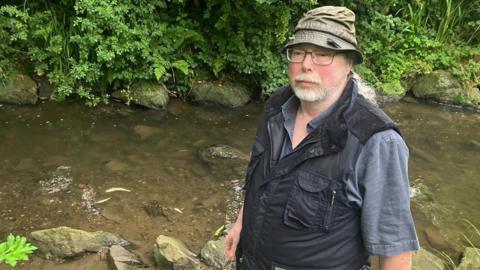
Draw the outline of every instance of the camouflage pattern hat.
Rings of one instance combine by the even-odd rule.
[[[323,6],[309,11],[301,18],[295,28],[294,35],[289,38],[289,42],[286,44],[285,49],[296,44],[307,43],[333,50],[338,51],[352,52],[355,57],[354,64],[360,64],[363,60],[362,54],[358,48],[355,29],[355,16],[354,12],[347,8],[334,6]]]

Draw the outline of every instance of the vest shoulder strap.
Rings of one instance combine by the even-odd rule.
[[[359,94],[354,101],[351,107],[346,111],[344,116],[349,130],[355,136],[359,139],[362,144],[365,144],[371,136],[378,132],[390,129],[394,129],[398,133],[402,135],[392,119],[387,115],[378,107]]]

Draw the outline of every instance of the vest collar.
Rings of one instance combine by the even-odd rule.
[[[349,108],[357,94],[358,91],[357,86],[353,78],[350,77],[343,92],[339,99],[334,105],[332,112],[326,120],[319,126],[312,131],[302,143],[299,147],[306,144],[315,143],[320,143],[309,150],[311,154],[315,156],[320,155],[325,155],[338,152],[345,147],[348,134],[348,127],[344,115],[345,111]],[[281,115],[281,106],[294,94],[291,85],[283,88],[267,102],[265,111],[268,121],[272,121],[274,125],[282,125],[281,121],[284,117],[278,117],[279,112]]]

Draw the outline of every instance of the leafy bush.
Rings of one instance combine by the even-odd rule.
[[[8,68],[15,64],[15,59],[21,57],[21,47],[18,47],[17,44],[26,41],[28,37],[27,20],[28,22],[28,14],[17,9],[11,6],[2,6],[0,9],[0,40],[3,42],[0,42],[0,83],[4,83],[12,70]]]
[[[365,55],[367,66],[376,76],[370,76],[371,82],[382,90],[384,84],[400,79],[407,79],[412,78],[419,74],[431,72],[438,69],[449,69],[465,84],[479,83],[480,65],[471,58],[478,54],[480,47],[471,47],[464,44],[460,48],[454,44],[446,44],[437,38],[436,34],[405,19],[375,12],[368,21],[364,20],[359,22],[360,41]]]
[[[27,243],[27,238],[20,236],[15,236],[11,234],[7,237],[7,242],[0,243],[0,263],[4,262],[12,267],[15,267],[18,261],[23,260],[28,260],[28,255],[34,252],[37,248],[29,243]]]
[[[0,43],[0,80],[6,78],[8,69],[19,59],[28,59],[37,75],[46,75],[55,88],[52,98],[62,100],[71,95],[81,96],[91,105],[108,100],[110,92],[119,89],[128,89],[133,83],[143,80],[158,80],[179,95],[187,94],[191,81],[199,76],[215,79],[233,78],[245,81],[267,95],[280,85],[287,83],[286,64],[281,50],[301,14],[314,6],[332,4],[343,4],[357,12],[357,26],[361,48],[366,54],[366,66],[371,72],[368,76],[377,87],[381,88],[382,84],[396,81],[441,68],[451,68],[461,80],[478,82],[479,64],[471,59],[478,54],[480,30],[480,5],[478,1],[429,0],[425,1],[411,0],[366,1],[266,0],[245,1],[223,0],[154,0],[150,1],[116,0],[71,0],[47,1],[11,1],[0,8],[0,37],[7,42]]]

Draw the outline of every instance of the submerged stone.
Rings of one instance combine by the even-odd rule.
[[[55,193],[68,189],[73,180],[71,176],[71,167],[69,166],[60,166],[56,168],[56,169],[52,174],[52,176],[48,179],[39,181],[39,183],[42,187],[43,190],[50,194]]]
[[[239,150],[227,145],[215,145],[205,149],[200,152],[202,159],[208,163],[215,162],[215,160],[238,159],[248,160],[248,156],[244,154]]]
[[[144,125],[136,125],[134,128],[135,134],[139,136],[141,140],[145,140],[151,137],[154,133],[158,131],[158,128]]]
[[[249,157],[237,149],[226,145],[215,145],[201,150],[199,154],[201,159],[209,165],[212,174],[216,175],[221,178],[225,179],[240,179],[244,177]]]
[[[110,160],[105,164],[105,168],[109,171],[112,172],[116,172],[124,170],[128,167],[126,164],[118,160]]]

